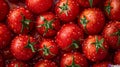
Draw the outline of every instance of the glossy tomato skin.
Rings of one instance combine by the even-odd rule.
[[[57,67],[55,63],[49,60],[41,60],[37,63],[36,63],[34,67]]]
[[[103,35],[106,40],[109,44],[109,45],[112,49],[116,49],[120,48],[119,37],[117,34],[115,36],[114,34],[119,31],[120,27],[120,22],[118,21],[110,21],[105,27],[103,31]]]
[[[85,40],[84,41],[84,42],[82,46],[83,52],[87,58],[88,59],[91,61],[96,62],[103,60],[107,55],[108,53],[108,48],[109,48],[107,43],[103,37],[101,36],[96,35],[92,36],[91,35]],[[100,45],[100,44],[93,44],[96,43],[97,38],[99,42],[103,39],[104,39],[102,43],[101,43],[101,47],[100,47],[96,45]],[[98,51],[97,48],[97,46],[98,47]]]
[[[67,53],[63,54],[63,55],[60,62],[60,67],[64,67],[72,65],[72,61],[73,62],[77,65],[81,67],[88,67],[88,64],[86,59],[83,55],[78,52],[74,52],[72,53]],[[74,60],[73,61],[73,59],[74,59]]]
[[[39,14],[45,12],[51,8],[53,3],[53,0],[26,0],[26,4],[29,10],[36,14]]]
[[[10,11],[7,19],[8,21],[8,25],[14,33],[19,34],[26,34],[32,29],[34,24],[33,19],[33,17],[29,10],[28,10],[23,7],[20,7],[16,8]],[[23,27],[24,27],[24,28],[23,29]]]
[[[9,46],[9,44],[12,38],[12,33],[11,32],[5,24],[1,23],[0,24],[0,49],[2,49],[8,46]]]
[[[28,64],[25,63],[20,61],[11,61],[10,63],[5,66],[8,67],[22,67],[20,66],[25,67],[29,67]]]
[[[110,20],[120,20],[120,0],[106,0],[104,5],[106,14]]]
[[[36,43],[36,42],[33,37],[31,37],[27,35],[18,35],[20,36],[16,36],[12,41],[11,46],[10,48],[13,55],[16,59],[25,61],[30,59],[34,56],[35,52],[34,50],[33,52],[31,47],[32,45],[35,51],[35,48],[34,48],[36,44],[32,44],[35,43]],[[29,43],[28,44],[28,42],[29,42]]]
[[[115,52],[114,59],[114,63],[119,65],[120,63],[120,50],[119,50]]]
[[[89,0],[77,0],[77,2],[78,2],[80,6],[85,7],[92,7],[96,5],[101,1],[99,0],[93,0],[92,4],[91,6]]]
[[[74,46],[76,50],[78,48],[79,48],[80,44],[81,43],[82,43],[83,38],[84,40],[84,34],[82,29],[77,26],[78,25],[71,23],[69,23],[62,26],[62,27],[57,34],[56,39],[56,41],[58,45],[62,50],[69,51],[73,49],[74,49]],[[78,47],[77,47],[76,47],[77,46],[72,44],[75,43],[76,43]],[[73,47],[72,48],[72,46],[73,46]]]
[[[78,21],[79,26],[84,29],[84,31],[88,34],[92,35],[99,34],[102,30],[105,24],[105,18],[103,12],[98,8],[87,8],[89,9],[85,9],[80,15]]]
[[[5,0],[0,0],[0,21],[4,20],[6,18],[9,11],[9,7],[7,3],[6,4]]]
[[[68,0],[68,5],[66,6],[68,6],[67,10],[63,10],[59,7],[62,7],[64,3],[65,5],[67,2],[67,0],[58,0],[60,1],[56,4],[55,11],[57,16],[65,23],[67,23],[74,20],[79,13],[80,10],[79,5],[75,0]],[[66,12],[67,12],[67,13],[66,14]]]
[[[111,64],[111,62],[105,61],[104,62],[100,62],[93,65],[92,67],[109,67]]]
[[[42,40],[40,44],[39,49],[42,49],[39,51],[40,55],[42,55],[44,58],[49,59],[50,59],[54,57],[58,54],[58,51],[59,49],[55,41],[51,39],[45,39],[43,40]],[[48,50],[48,52],[45,52],[45,50]]]
[[[46,37],[50,37],[55,36],[57,32],[61,27],[60,22],[57,17],[56,17],[54,13],[50,12],[46,12],[37,17],[36,24],[37,31],[43,36]],[[48,25],[50,26],[48,28],[47,24]],[[45,25],[46,23],[47,25]],[[49,24],[50,23],[52,24]],[[42,25],[43,25],[43,26],[42,27]]]

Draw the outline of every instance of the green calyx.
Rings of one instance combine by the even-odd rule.
[[[118,47],[120,43],[120,29],[118,29],[118,31],[110,35],[113,36],[118,36],[118,40],[117,45]]]
[[[45,27],[45,31],[43,35],[44,37],[48,31],[48,29],[53,29],[52,23],[56,20],[54,19],[49,21],[47,20],[42,16],[40,17],[44,22],[44,24],[37,26],[39,27],[43,27],[44,26]]]
[[[112,6],[111,8],[110,3],[109,1],[107,6],[105,6],[105,10],[108,14],[109,16],[110,14],[110,13]]]
[[[89,3],[92,8],[93,2],[93,0],[89,0]]]
[[[75,48],[79,48],[79,44],[78,46],[79,42],[80,41],[73,40],[72,45],[71,43],[71,47]]]
[[[67,2],[62,4],[64,5],[58,7],[62,10],[61,11],[60,13],[64,13],[63,12],[67,15],[65,16],[68,16],[68,11],[70,8],[68,6],[68,0],[65,1]]]
[[[32,20],[26,19],[26,18],[21,12],[22,20],[21,21],[22,25],[21,34],[23,32],[25,28],[29,30],[29,25],[31,21]]]
[[[27,46],[24,48],[29,48],[33,51],[31,52],[36,52],[34,46],[36,43],[37,42],[30,42],[30,36],[28,39]]]
[[[82,16],[84,17],[80,19],[80,22],[83,26],[86,32],[87,32],[86,26],[89,21],[87,20],[85,16]]]
[[[75,63],[74,55],[72,59],[72,64],[70,66],[66,65],[66,67],[81,67],[81,66]]]
[[[104,50],[106,49],[103,47],[104,38],[103,38],[100,40],[99,41],[97,36],[95,36],[96,40],[97,41],[91,44],[94,44],[96,48],[97,53],[98,51],[98,49],[101,48]]]
[[[53,48],[51,47],[47,47],[45,44],[42,49],[39,50],[42,50],[44,55],[46,56],[51,55],[55,55],[50,52],[50,48]]]

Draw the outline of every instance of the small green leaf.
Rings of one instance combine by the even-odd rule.
[[[26,18],[21,12],[22,20],[21,21],[22,25],[21,32],[22,33],[25,27],[26,28],[29,30],[29,26],[30,22],[33,22],[31,20],[27,19]]]
[[[25,22],[24,23],[28,25],[31,23],[28,23],[32,21],[27,19],[23,21]]]
[[[67,15],[65,16],[68,16],[68,12],[67,11],[63,12]]]
[[[104,40],[104,38],[103,38],[98,42],[101,44],[103,44]]]
[[[75,48],[79,48],[79,43],[80,41],[79,40],[75,40],[73,39],[71,44],[65,48],[63,49],[65,50],[70,48],[75,49]]]
[[[43,51],[45,52],[43,52],[45,56],[48,56],[50,53],[49,48],[46,47],[46,45],[44,45]]]
[[[35,46],[36,42],[30,42],[30,36],[28,39],[27,46],[24,48],[29,48],[33,51],[31,52],[35,52],[34,44]]]
[[[79,48],[79,42],[75,40],[74,39],[71,45],[71,46],[75,48]]]
[[[108,14],[109,16],[111,11],[112,6],[111,8],[110,3],[109,1],[107,6],[105,6],[105,10]]]
[[[93,0],[89,0],[89,3],[92,8],[93,2]]]
[[[86,26],[89,21],[87,20],[85,16],[82,16],[84,17],[80,19],[80,22],[83,26],[86,32],[87,32]]]

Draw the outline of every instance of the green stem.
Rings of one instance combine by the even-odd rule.
[[[32,44],[29,44],[29,45],[31,48],[32,52],[35,52],[35,49]]]

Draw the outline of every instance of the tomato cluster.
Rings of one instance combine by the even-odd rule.
[[[0,54],[0,67],[108,67],[112,65],[120,65],[120,0],[0,0]]]

